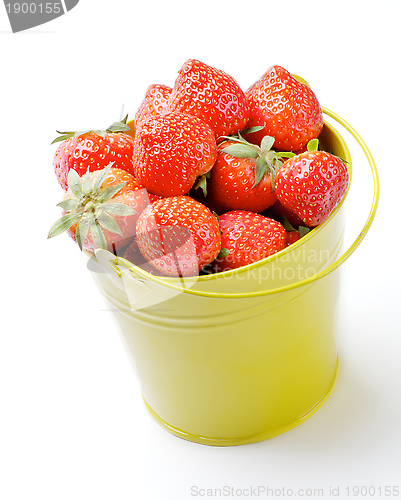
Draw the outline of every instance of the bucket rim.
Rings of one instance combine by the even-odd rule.
[[[295,289],[299,287],[308,285],[328,275],[341,266],[352,254],[364,239],[372,224],[377,211],[379,195],[379,179],[376,164],[367,146],[361,137],[351,125],[338,115],[326,108],[322,108],[323,112],[345,128],[355,139],[363,151],[368,161],[373,179],[373,198],[368,216],[364,225],[357,237],[347,250],[328,267],[312,276],[288,285],[266,290],[261,290],[253,292],[233,293],[203,291],[185,288],[185,278],[180,278],[177,285],[177,278],[154,276],[121,257],[117,257],[110,253],[115,258],[109,261],[110,267],[119,277],[123,276],[117,266],[121,266],[129,270],[133,278],[146,281],[151,281],[158,285],[183,293],[211,298],[247,298],[258,297],[276,294]],[[343,205],[350,187],[350,182],[346,194],[339,205],[325,222],[315,228],[297,242],[275,254],[264,259],[236,269],[219,273],[196,277],[196,282],[206,282],[212,279],[223,278],[244,272],[281,257],[314,236],[318,231],[323,229],[337,213]],[[350,177],[352,174],[350,153],[344,139],[329,123],[325,123],[337,137],[343,146],[347,156],[348,166]],[[102,252],[111,253],[106,250],[99,249],[94,253]],[[192,277],[191,285],[195,282]]]

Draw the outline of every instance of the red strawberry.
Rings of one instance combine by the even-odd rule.
[[[149,203],[153,203],[153,202],[163,198],[162,196],[156,195],[153,194],[148,192],[149,202]]]
[[[304,221],[296,214],[281,204],[280,200],[277,200],[269,209],[269,215],[283,223],[283,218],[286,217],[286,218],[292,226],[296,227],[305,225]]]
[[[309,151],[289,159],[279,168],[276,177],[276,193],[282,205],[296,214],[309,226],[313,227],[324,222],[341,201],[347,189],[349,181],[348,169],[342,160],[324,151],[311,150],[318,145],[316,140],[315,146],[310,146]]]
[[[186,196],[164,198],[148,206],[139,217],[137,225],[137,242],[142,255],[157,269],[164,274],[170,276],[190,276],[197,275],[201,269],[215,259],[221,249],[221,239],[218,220],[205,206]]]
[[[221,253],[225,256],[220,256],[213,262],[212,267],[215,272],[220,272],[245,266],[251,263],[265,258],[285,248],[286,244],[286,232],[280,223],[274,220],[249,211],[236,210],[224,214],[219,217],[221,232],[222,230],[221,243],[222,249],[227,249]]]
[[[134,239],[129,245],[125,251],[123,257],[135,265],[139,266],[147,262],[145,258],[142,255],[139,249],[136,239]]]
[[[149,192],[163,197],[184,195],[191,189],[197,177],[207,173],[212,167],[215,161],[217,152],[214,135],[210,127],[197,118],[177,113],[171,113],[145,120],[136,134],[134,146],[134,173]]]
[[[305,152],[308,151],[307,144],[303,146],[303,147],[296,151],[294,151],[294,154],[297,155]]]
[[[127,116],[123,121],[115,123],[105,131],[100,131],[96,130],[79,133],[73,132],[57,132],[62,135],[51,143],[62,142],[56,151],[53,163],[56,175],[60,184],[65,191],[68,189],[67,184],[67,177],[70,169],[74,169],[80,177],[87,172],[89,166],[90,172],[103,169],[111,162],[114,162],[116,167],[120,168],[133,175],[132,159],[134,140],[132,136],[127,134],[132,133],[130,127],[126,124]]]
[[[80,178],[74,169],[70,170],[68,177],[68,189],[65,200],[58,204],[64,211],[64,216],[55,223],[50,230],[48,237],[52,237],[67,231],[74,240],[78,242],[80,248],[92,252],[97,248],[103,248],[115,252],[129,243],[129,239],[135,236],[136,223],[140,213],[149,203],[148,193],[136,179],[128,173],[118,168],[111,168],[111,164],[104,169],[92,173],[88,172]]]
[[[172,91],[170,87],[164,85],[155,84],[148,86],[144,99],[139,107],[135,116],[135,127],[137,131],[142,123],[148,118],[154,118],[159,115],[164,113],[167,103]]]
[[[146,260],[142,255],[139,249],[136,239],[131,242],[131,243],[125,251],[123,257],[130,262],[136,266],[153,275],[163,275],[157,271],[155,267],[154,267],[148,262]]]
[[[286,231],[286,242],[287,246],[288,246],[294,243],[300,239],[300,233],[297,231]]]
[[[318,136],[323,126],[323,116],[321,107],[314,93],[309,86],[299,82],[286,70],[279,66],[273,66],[247,90],[246,94],[250,107],[249,127],[256,126],[264,126],[263,130],[246,137],[252,142],[259,143],[264,135],[269,135],[275,137],[275,147],[288,151],[295,151],[300,149],[310,140]]]
[[[206,206],[211,212],[215,212],[217,214],[221,214],[227,211],[215,200],[210,199],[210,197],[206,196],[206,189],[203,189],[203,186],[199,186],[198,187],[196,183],[189,193],[189,196]],[[206,176],[204,176],[204,180],[206,183]],[[208,175],[211,173],[207,174]]]
[[[205,64],[197,60],[191,59],[186,61],[179,71],[168,105],[169,111],[176,111],[198,117],[210,126],[215,133],[217,138],[221,136],[236,133],[244,128],[248,120],[249,108],[247,100],[244,93],[234,79],[226,73]]]
[[[267,136],[263,138],[260,147],[250,143],[243,139],[240,133],[233,140],[220,143],[216,162],[211,172],[210,180],[207,184],[208,196],[208,203],[221,205],[226,211],[239,210],[261,212],[274,204],[277,198],[273,188],[275,171],[281,163],[280,157],[286,153],[276,153],[270,149],[275,142],[274,138]]]

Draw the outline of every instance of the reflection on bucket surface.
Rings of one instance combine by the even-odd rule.
[[[340,264],[359,246],[359,239],[345,254],[341,253],[345,223],[344,218],[345,205],[343,201],[327,221],[294,244],[274,255],[245,267],[222,273],[184,278],[161,278],[149,274],[104,250],[98,250],[92,264],[94,278],[115,312],[129,353],[137,368],[144,398],[150,412],[158,422],[175,435],[195,442],[220,446],[250,443],[270,438],[299,425],[316,411],[328,398],[335,384],[338,367],[336,335],[337,331]],[[325,124],[320,143],[332,148],[334,154],[351,163],[349,151],[341,137],[330,125]],[[377,179],[373,159],[369,158],[376,186],[375,197],[370,215],[361,237],[366,233],[373,219],[377,203]],[[345,123],[334,114],[325,110],[331,116]]]

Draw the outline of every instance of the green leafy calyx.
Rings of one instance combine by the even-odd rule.
[[[55,131],[60,135],[55,139],[53,140],[51,144],[57,143],[58,142],[62,142],[70,138],[74,137],[78,137],[88,133],[94,133],[98,135],[103,138],[105,138],[107,133],[121,133],[131,131],[131,128],[127,124],[128,114],[121,121],[115,122],[105,130],[90,130],[78,132],[65,132]]]
[[[202,189],[202,191],[205,198],[207,195],[207,179],[210,179],[211,173],[210,175],[210,171],[206,173],[197,178],[193,186],[193,189],[198,189],[198,188]]]
[[[288,219],[284,214],[282,217],[282,224],[284,228],[287,232],[293,232],[297,230],[291,225],[291,224]]]
[[[226,248],[221,248],[219,253],[217,257],[217,259],[222,259],[228,257],[230,253],[228,249]]]
[[[307,144],[307,148],[308,152],[317,151],[318,151],[319,146],[319,142],[317,138],[310,140]]]
[[[260,146],[251,143],[244,139],[240,131],[237,135],[221,137],[227,141],[232,141],[236,143],[225,147],[222,152],[237,158],[256,158],[255,169],[255,179],[252,188],[256,187],[268,171],[270,175],[272,188],[272,193],[274,190],[274,185],[276,173],[283,162],[280,158],[290,158],[296,155],[291,152],[277,152],[272,150],[275,140],[273,137],[267,135],[263,137]],[[250,133],[259,131],[260,127],[254,127],[243,132]]]
[[[68,174],[67,182],[69,188],[75,197],[63,201],[58,204],[67,214],[60,218],[49,230],[48,239],[60,234],[77,224],[76,233],[77,243],[82,251],[84,241],[90,232],[94,243],[99,248],[107,249],[107,241],[103,229],[123,236],[121,230],[112,215],[123,216],[133,215],[137,213],[134,209],[122,203],[113,203],[112,199],[127,183],[123,183],[102,189],[102,185],[114,163],[113,161],[102,170],[93,185],[88,169],[82,179],[75,170],[71,169]]]
[[[301,238],[310,232],[310,228],[302,226],[299,226],[298,230],[300,234],[300,236]]]

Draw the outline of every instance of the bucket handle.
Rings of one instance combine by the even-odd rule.
[[[346,251],[332,264],[322,271],[310,277],[298,282],[277,288],[253,292],[242,293],[225,293],[211,292],[195,290],[166,281],[156,276],[151,275],[123,258],[117,257],[109,262],[111,268],[117,275],[121,277],[121,271],[118,270],[118,266],[121,265],[130,271],[132,278],[144,281],[149,280],[158,285],[169,288],[178,292],[190,294],[191,295],[216,298],[245,298],[265,296],[283,292],[303,286],[307,285],[328,275],[339,267],[347,260],[360,244],[365,237],[371,226],[377,210],[379,195],[379,182],[377,168],[374,160],[368,148],[363,140],[353,127],[338,115],[326,108],[322,108],[324,113],[329,116],[346,129],[355,139],[363,151],[369,163],[373,179],[374,188],[373,199],[368,217],[361,231],[355,240]],[[185,285],[185,280],[182,280],[180,284]]]

